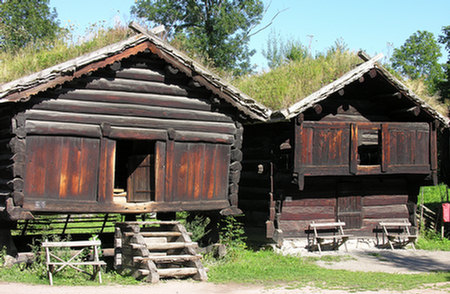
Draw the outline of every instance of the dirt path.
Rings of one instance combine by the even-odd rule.
[[[203,282],[202,283],[190,281],[171,281],[167,282],[163,282],[153,285],[131,286],[59,286],[37,285],[32,285],[9,283],[0,283],[0,293],[3,294],[125,294],[141,294],[145,293],[158,294],[182,294],[197,293],[220,294],[296,294],[318,293],[319,294],[332,294],[347,293],[347,291],[339,290],[326,290],[308,287],[297,289],[287,289],[286,287],[268,288],[261,285],[218,284]],[[437,286],[433,289],[418,289],[402,292],[405,294],[447,294],[450,287],[450,281]],[[373,294],[389,294],[400,293],[397,291],[365,291],[363,292],[352,292],[350,293]],[[443,288],[438,286],[444,286]]]

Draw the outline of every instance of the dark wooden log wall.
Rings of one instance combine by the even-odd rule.
[[[158,152],[155,157],[156,164],[172,178],[165,178],[166,174],[155,174],[155,184],[164,187],[158,198],[158,191],[154,197],[161,200],[161,193],[172,192],[167,200],[179,203],[190,199],[209,200],[220,200],[220,206],[224,207],[224,202],[229,201],[233,206],[237,206],[237,193],[241,167],[243,125],[237,121],[238,114],[236,109],[196,83],[191,83],[187,77],[150,53],[143,53],[97,71],[90,75],[65,84],[60,88],[42,93],[23,104],[23,111],[16,116],[17,126],[14,139],[21,144],[24,158],[27,152],[30,166],[26,169],[22,166],[14,170],[22,179],[26,177],[25,194],[37,199],[48,198],[47,208],[35,207],[36,211],[57,209],[58,205],[50,205],[51,199],[76,199],[84,201],[111,202],[113,185],[109,179],[114,177],[111,173],[117,140],[155,140]],[[55,150],[44,148],[47,143],[62,152],[56,158],[52,158],[52,166],[40,179],[36,173]],[[72,171],[79,171],[78,176],[67,182],[64,170],[65,165],[70,165]],[[97,184],[85,177],[97,162],[100,166],[98,172],[90,171],[90,176],[100,179]],[[190,170],[185,174],[193,178],[184,186],[180,178],[185,168]],[[203,187],[214,176],[214,193]],[[184,153],[188,159],[173,157],[181,156],[186,148],[190,151]],[[192,171],[189,163],[198,163]],[[171,211],[168,205],[162,210]],[[213,209],[206,205],[204,209]],[[59,175],[56,170],[63,170]],[[168,163],[176,165],[171,167]]]
[[[304,236],[308,234],[308,227],[311,221],[320,222],[332,222],[337,220],[344,221],[346,225],[345,230],[357,236],[374,236],[380,221],[390,221],[409,220],[408,203],[409,195],[409,184],[405,179],[393,177],[387,178],[366,177],[352,178],[309,178],[306,183],[304,192],[293,191],[289,192],[285,191],[285,197],[282,203],[278,223],[285,237],[293,237]]]
[[[0,120],[0,185],[0,207],[6,210],[6,200],[11,196],[12,190],[10,184],[14,178],[13,171],[14,161],[13,157],[13,153],[10,146],[12,135],[11,116],[4,111],[1,112],[2,116]]]
[[[270,194],[273,188],[275,198],[279,197],[279,193],[284,188],[276,185],[277,180],[289,170],[292,166],[288,160],[291,151],[289,140],[292,134],[290,131],[290,123],[278,123],[276,124],[264,124],[246,125],[245,128],[243,146],[243,155],[241,179],[239,183],[239,207],[244,213],[244,221],[246,228],[246,232],[250,234],[252,238],[260,239],[266,236],[266,221],[270,220],[275,220],[275,205],[278,198],[271,201]],[[270,185],[272,184],[271,174],[275,177],[273,180],[274,186]]]
[[[267,125],[246,125],[245,130],[243,171],[240,184],[239,204],[246,216],[246,222],[249,227],[263,227],[265,221],[274,219],[275,226],[283,231],[283,236],[304,236],[310,221],[333,221],[340,219],[348,224],[348,228],[353,234],[371,236],[379,221],[405,219],[414,223],[414,205],[420,185],[429,184],[429,175],[435,177],[437,162],[435,155],[436,133],[432,118],[423,111],[417,111],[414,104],[378,75],[369,74],[294,118],[290,122]],[[358,154],[359,145],[378,145],[380,157],[383,149],[388,152],[381,158],[361,158]],[[271,162],[275,168],[274,195],[275,205],[269,204],[270,177],[267,172]],[[385,136],[384,145],[379,144],[383,131]]]
[[[0,214],[0,219],[6,220],[27,219],[32,218],[32,215],[21,207],[24,202],[24,175],[26,155],[25,154],[25,138],[24,125],[25,121],[23,115],[14,115],[17,113],[15,105],[1,105],[0,110],[1,117],[0,122],[0,206],[5,209]]]

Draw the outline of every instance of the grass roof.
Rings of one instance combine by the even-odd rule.
[[[133,33],[126,27],[118,26],[110,29],[101,28],[95,31],[91,32],[91,36],[88,40],[74,44],[70,44],[65,38],[62,38],[37,44],[30,44],[24,48],[14,52],[0,52],[0,84],[15,80],[19,78],[42,70],[88,53],[128,38]]]
[[[328,52],[326,55],[320,55],[317,57],[308,57],[298,60],[290,62],[275,68],[268,72],[244,77],[236,79],[233,84],[245,93],[259,102],[275,110],[285,108],[304,98],[337,79],[363,61],[354,52],[336,50]]]

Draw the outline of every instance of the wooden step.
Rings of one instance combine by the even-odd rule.
[[[161,243],[167,243],[167,238],[165,237],[147,237],[143,238],[143,239],[146,244]]]
[[[126,232],[123,234],[127,237],[131,237],[137,234],[139,234],[143,236],[144,237],[178,237],[182,235],[181,232],[169,231],[164,231],[166,232],[160,231],[162,232],[141,232],[137,233],[131,232]],[[192,235],[192,233],[188,232],[188,235]]]
[[[198,271],[197,268],[187,267],[185,268],[172,268],[158,269],[157,271],[161,278],[162,277],[181,277],[186,276],[193,275],[197,274]]]
[[[179,249],[193,246],[197,246],[197,242],[186,243],[188,242],[169,242],[167,243],[151,243],[147,244],[147,249],[152,250],[160,250]]]
[[[145,269],[138,269],[139,274],[143,276],[146,276],[150,274],[150,271]]]
[[[169,231],[171,232],[140,232],[140,234],[144,237],[178,237],[182,235],[181,232],[173,232]]]
[[[141,226],[148,225],[173,225],[180,224],[180,222],[178,221],[130,221],[128,222],[118,222],[115,224],[120,225],[137,225]]]
[[[165,256],[157,256],[141,257],[139,256],[133,257],[133,261],[137,263],[137,262],[150,261],[148,260],[153,261],[156,263],[164,263],[179,262],[192,261],[201,259],[201,255],[169,255]]]

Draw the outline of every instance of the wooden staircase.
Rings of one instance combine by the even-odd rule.
[[[174,278],[191,277],[196,280],[205,281],[207,277],[206,271],[201,262],[201,255],[196,253],[197,243],[191,241],[189,234],[181,223],[177,221],[146,221],[142,222],[126,222],[116,223],[115,240],[115,266],[118,271],[124,271],[132,275],[138,279],[145,279],[149,282],[153,283],[157,282],[162,278]]]

